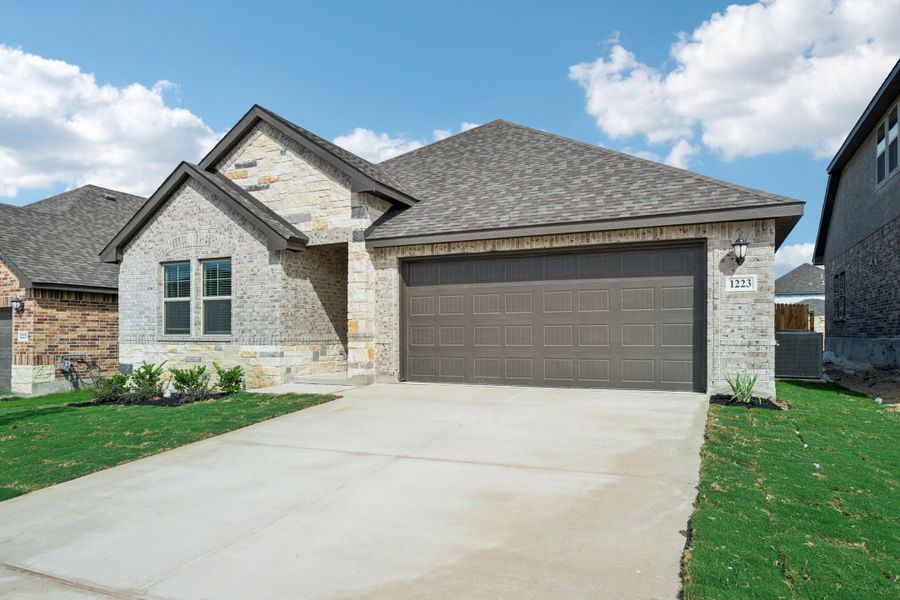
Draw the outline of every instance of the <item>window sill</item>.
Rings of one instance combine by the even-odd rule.
[[[876,181],[875,188],[876,193],[889,184],[900,172],[900,165],[893,170],[894,171],[889,172],[881,182]]]
[[[230,342],[234,339],[232,334],[210,335],[193,336],[187,335],[181,335],[163,334],[159,337],[159,341],[166,342],[198,343],[209,342]]]

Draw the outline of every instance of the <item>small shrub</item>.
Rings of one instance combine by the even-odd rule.
[[[209,374],[206,373],[206,367],[201,365],[187,369],[170,368],[169,371],[172,376],[173,388],[186,396],[193,398],[206,397],[209,393]]]
[[[112,400],[120,398],[128,392],[129,376],[121,373],[117,373],[109,377],[102,377],[98,378],[92,393],[93,397],[98,400]]]
[[[131,376],[131,386],[134,393],[140,396],[149,398],[161,395],[161,382],[163,371],[163,363],[156,365],[152,363],[143,362],[138,368],[134,370]]]
[[[219,364],[214,362],[213,364],[217,377],[217,387],[223,392],[227,394],[233,394],[241,392],[243,388],[244,370],[240,365],[236,365],[228,369],[223,368]]]
[[[756,384],[758,380],[758,376],[744,373],[725,377],[726,381],[731,388],[733,398],[738,401],[745,404],[751,404]]]

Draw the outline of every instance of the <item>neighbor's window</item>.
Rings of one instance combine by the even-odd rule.
[[[203,272],[203,334],[231,334],[231,306],[232,282],[231,259],[220,259],[202,262]]]
[[[846,318],[846,288],[845,273],[843,271],[834,276],[834,287],[833,291],[834,295],[833,301],[834,317],[837,320],[841,320]]]
[[[181,262],[179,263],[171,263],[163,265],[164,271],[164,334],[190,334],[190,262]]]
[[[878,183],[882,182],[887,176],[897,170],[900,165],[900,132],[900,106],[894,106],[890,110],[886,119],[879,124],[876,133],[876,177]]]

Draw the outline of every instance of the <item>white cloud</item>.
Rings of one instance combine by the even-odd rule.
[[[353,153],[374,163],[381,162],[424,146],[430,142],[423,139],[412,139],[404,135],[393,137],[386,133],[380,133],[364,128],[355,128],[352,133],[336,137],[333,141],[338,145]],[[431,141],[436,142],[447,138],[455,134],[452,129],[434,129]],[[480,124],[470,122],[462,122],[459,132],[466,131]]]
[[[699,153],[699,147],[690,143],[686,139],[681,139],[674,145],[665,160],[666,163],[677,168],[687,169],[690,165],[694,156]]]
[[[775,275],[779,276],[802,264],[811,263],[814,250],[814,243],[799,243],[790,245],[784,245],[775,253]]]
[[[615,138],[640,135],[650,144],[677,143],[699,137],[704,145],[729,159],[804,148],[819,157],[832,156],[900,54],[900,35],[896,34],[900,16],[900,0],[765,0],[747,5],[733,5],[711,17],[688,34],[682,34],[670,50],[673,66],[665,70],[647,65],[615,41],[607,57],[572,66],[568,75],[586,90],[586,109],[605,133]]]
[[[416,149],[424,145],[422,141],[409,139],[404,136],[392,137],[385,133],[377,133],[371,130],[363,128],[355,128],[352,133],[334,138],[334,143],[372,162],[378,163],[393,157]]]
[[[435,129],[433,132],[433,137],[434,141],[439,141],[447,138],[453,135],[452,130],[442,129]]]
[[[166,103],[165,92],[175,85],[163,80],[150,87],[137,83],[122,87],[98,84],[94,75],[66,62],[48,59],[0,44],[0,144],[0,197],[14,198],[20,190],[46,188],[59,185],[76,186],[89,183],[145,195],[153,191],[180,160],[198,160],[219,138],[199,117],[185,109],[173,107]]]

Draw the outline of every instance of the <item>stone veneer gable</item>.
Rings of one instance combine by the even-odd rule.
[[[348,176],[323,161],[310,151],[264,122],[260,122],[247,135],[215,168],[269,207],[308,236],[312,245],[327,243],[346,242],[350,234],[351,204],[350,180]]]

